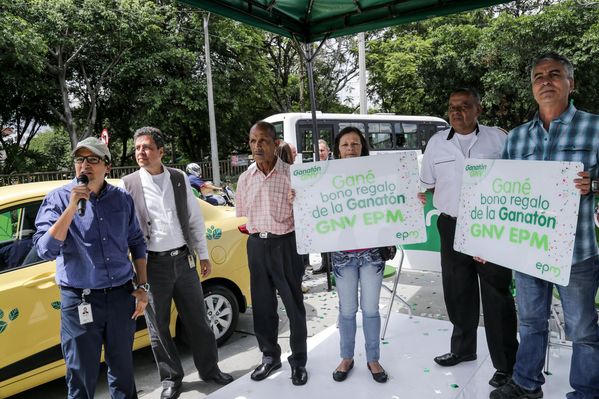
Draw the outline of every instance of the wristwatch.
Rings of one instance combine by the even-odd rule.
[[[146,282],[147,283],[139,284],[136,287],[136,289],[141,289],[146,292],[148,292],[150,289],[150,284]]]
[[[599,180],[591,180],[591,192],[594,193],[599,193]]]

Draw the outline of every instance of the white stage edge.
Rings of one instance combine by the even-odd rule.
[[[308,340],[308,383],[304,386],[292,386],[290,378],[290,369],[287,362],[283,362],[283,367],[261,382],[251,381],[249,373],[207,397],[214,399],[350,399],[419,399],[423,398],[440,399],[458,398],[463,399],[487,399],[492,389],[487,383],[494,371],[488,352],[483,327],[478,330],[478,360],[447,368],[436,365],[432,357],[448,352],[452,326],[449,322],[427,318],[417,317],[410,318],[406,315],[394,312],[391,316],[386,338],[381,345],[381,363],[391,377],[386,384],[375,383],[366,367],[363,334],[360,323],[361,314],[358,314],[358,329],[356,339],[355,365],[345,382],[335,382],[332,378],[332,373],[339,362],[338,349],[339,345],[337,328],[333,325]],[[545,399],[563,399],[570,389],[568,379],[571,352],[570,348],[552,348],[550,375],[546,375],[546,382],[543,388]]]

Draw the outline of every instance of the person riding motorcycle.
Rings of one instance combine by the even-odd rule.
[[[215,193],[215,189],[220,192],[224,189],[220,187],[216,186],[211,182],[202,180],[202,173],[200,165],[196,163],[189,163],[186,168],[186,172],[189,178],[191,186],[199,192],[202,199],[213,205],[226,205],[227,203],[226,199],[221,195]]]

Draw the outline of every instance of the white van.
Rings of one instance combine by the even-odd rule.
[[[334,140],[340,130],[348,126],[354,126],[360,129],[365,135],[371,153],[387,151],[412,150],[423,152],[430,137],[438,131],[443,130],[449,127],[448,123],[441,118],[428,116],[408,116],[389,114],[346,114],[324,113],[317,111],[316,114],[320,138],[325,140],[331,148]],[[295,145],[299,151],[295,162],[311,162],[313,158],[312,125],[312,113],[280,113],[264,119],[274,125],[278,136],[287,142]]]

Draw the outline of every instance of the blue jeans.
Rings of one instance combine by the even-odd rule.
[[[569,286],[556,285],[559,292],[563,308],[567,335],[573,344],[573,349],[570,372],[570,384],[575,391],[567,394],[568,399],[599,398],[599,329],[597,313],[595,309],[595,297],[599,284],[599,257],[593,257],[572,266]],[[548,323],[553,287],[552,283],[524,274],[516,272],[517,303],[519,314],[520,342],[513,377],[516,383],[526,389],[538,389],[545,381],[542,371],[548,342]]]
[[[378,361],[380,357],[379,342],[380,329],[379,298],[383,278],[384,262],[381,258],[377,249],[371,249],[359,252],[333,252],[332,257],[333,270],[335,277],[339,300],[339,310],[340,354],[342,358],[354,358],[354,353],[356,326],[356,315],[358,308],[358,284],[360,287],[360,307],[362,311],[362,319],[367,361],[372,362]]]

